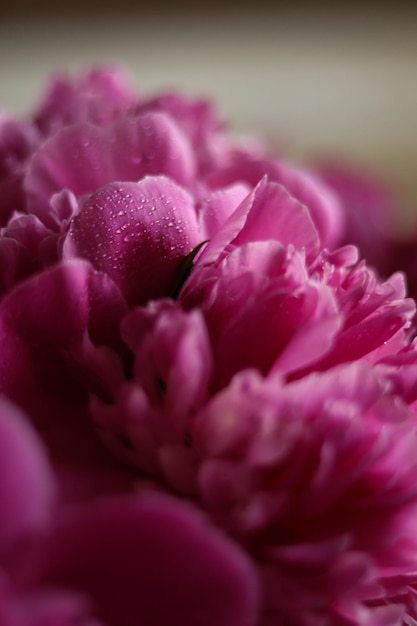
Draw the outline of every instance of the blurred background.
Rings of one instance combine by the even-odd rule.
[[[175,3],[159,0],[144,3],[125,0],[76,1],[66,4],[43,0],[0,0],[0,106],[18,114],[28,113],[39,98],[50,72],[61,70],[73,72],[87,66],[111,62],[123,65],[140,91],[153,92],[172,87],[192,95],[206,96],[214,99],[233,130],[255,132],[266,136],[273,149],[303,163],[324,157],[347,161],[383,177],[397,189],[405,217],[417,211],[417,3],[354,1],[344,4],[317,2],[272,3],[265,0],[242,3],[214,0],[208,5],[189,2]]]

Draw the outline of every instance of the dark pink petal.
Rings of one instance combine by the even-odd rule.
[[[52,474],[47,461],[45,451],[38,438],[19,410],[3,399],[0,404],[0,556],[28,533],[44,529],[50,518],[55,492]]]
[[[40,420],[40,425],[69,415],[72,420],[86,397],[76,373],[80,361],[70,356],[80,351],[84,335],[87,331],[95,344],[119,347],[118,322],[125,311],[125,304],[116,285],[105,275],[94,271],[88,263],[83,261],[72,261],[49,270],[23,283],[12,291],[3,301],[0,306],[0,391],[13,399],[27,410],[30,416]]]
[[[109,126],[101,127],[85,123],[65,127],[45,142],[32,159],[25,183],[28,199],[28,211],[37,215],[47,226],[53,226],[50,214],[50,200],[54,194],[64,189],[68,189],[78,197],[88,194],[113,181],[137,181],[147,175],[166,174],[181,184],[187,184],[194,175],[194,157],[187,139],[171,118],[161,113],[149,113],[138,117],[126,116]]]
[[[25,589],[14,588],[12,582],[2,578],[0,573],[0,622],[2,626],[104,626],[94,619],[91,604],[88,599],[80,594],[65,590],[58,590],[53,588]]]
[[[100,434],[85,414],[84,423],[80,423],[79,416],[69,425],[64,424],[58,420],[49,432],[43,434],[44,441],[47,446],[56,481],[59,489],[59,504],[61,508],[84,502],[90,502],[95,498],[111,494],[132,493],[140,477],[137,471],[133,471],[126,463],[121,463],[106,447],[100,439]]]
[[[22,213],[20,214],[15,214],[4,229],[2,229],[2,234],[15,240],[26,248],[31,257],[36,258],[39,246],[44,239],[52,234],[50,230],[46,228],[44,224],[34,215],[27,215]]]
[[[198,512],[179,501],[155,496],[144,499],[115,499],[79,511],[58,526],[50,540],[48,554],[42,578],[44,582],[65,586],[87,593],[93,600],[98,618],[110,626],[135,626],[139,624],[159,626],[252,626],[255,622],[257,603],[257,585],[253,570],[243,553],[210,526]]]
[[[47,228],[36,216],[16,213],[9,221],[8,225],[1,230],[0,243],[0,293],[7,293],[16,283],[41,270],[46,265],[58,262],[58,250],[57,235]],[[44,252],[48,247],[50,251],[47,258]]]
[[[0,236],[0,297],[5,294],[18,282],[21,277],[25,275],[25,271],[28,263],[27,254],[25,248],[19,243],[15,239],[4,236]]]
[[[98,191],[86,201],[80,213],[73,220],[63,250],[64,258],[79,257],[89,260],[97,270],[106,272],[115,282],[130,303],[145,304],[148,300],[171,294],[184,258],[201,241],[192,199],[188,193],[169,179],[162,177],[147,177],[138,183],[113,183]]]

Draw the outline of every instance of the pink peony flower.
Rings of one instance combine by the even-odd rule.
[[[101,68],[74,79],[57,77],[28,120],[0,119],[0,394],[0,606],[0,623],[9,626],[127,626],[139,624],[186,626],[399,626],[416,622],[417,556],[417,466],[416,462],[417,344],[412,341],[415,303],[407,297],[402,273],[382,280],[350,244],[338,249],[349,233],[358,244],[349,210],[351,191],[328,178],[271,157],[262,145],[234,140],[210,103],[169,93],[149,98],[136,95],[119,72]]]

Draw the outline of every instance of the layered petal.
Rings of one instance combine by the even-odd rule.
[[[86,332],[97,345],[105,345],[116,348],[120,345],[117,329],[117,324],[125,310],[125,304],[116,286],[106,275],[95,272],[87,262],[73,261],[58,266],[24,282],[7,296],[0,305],[0,344],[1,348],[0,367],[0,390],[26,409],[31,416],[41,425],[65,416],[74,419],[85,401],[85,392],[80,382],[83,374],[79,357]]]
[[[215,357],[215,377],[214,388],[218,389],[227,384],[235,373],[248,367],[256,368],[266,375],[272,368],[286,374],[316,362],[330,349],[341,324],[341,319],[334,297],[330,288],[309,278],[303,257],[291,248],[287,250],[276,241],[260,241],[242,245],[234,250],[219,263],[202,269],[195,279],[185,284],[181,299],[185,306],[200,306],[204,312],[212,343]]]
[[[345,605],[360,612],[360,607],[389,603],[390,592],[384,589],[385,577],[398,578],[413,571],[417,546],[414,532],[417,508],[415,445],[415,421],[404,405],[391,395],[389,384],[364,364],[357,363],[283,386],[279,379],[271,378],[265,382],[253,373],[243,373],[225,390],[214,398],[195,420],[193,432],[195,445],[205,459],[200,468],[200,484],[205,503],[219,522],[249,550],[262,565],[267,605],[278,622],[286,619],[295,624],[313,623],[327,614],[327,623],[344,623],[338,611]]]
[[[195,493],[195,477],[199,460],[193,450],[190,437],[191,423],[196,412],[208,400],[210,382],[212,375],[212,355],[207,330],[200,311],[184,312],[172,302],[162,300],[145,308],[134,310],[123,320],[122,332],[135,348],[135,358],[132,381],[121,385],[116,389],[112,404],[92,398],[91,413],[94,420],[104,431],[106,444],[120,457],[132,465],[152,475],[161,476],[177,491],[184,493]]]
[[[35,214],[48,226],[52,224],[50,201],[54,194],[64,189],[69,189],[78,197],[88,194],[113,181],[137,181],[147,175],[166,174],[181,184],[189,183],[193,177],[195,168],[194,157],[187,139],[171,118],[161,113],[149,113],[141,116],[124,116],[113,124],[106,126],[97,126],[87,123],[80,123],[64,127],[45,142],[32,158],[25,182],[28,211]]]

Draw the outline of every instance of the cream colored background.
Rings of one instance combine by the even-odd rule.
[[[323,155],[333,155],[351,160],[387,177],[399,190],[403,207],[410,213],[417,210],[417,14],[413,9],[399,14],[394,10],[365,13],[359,9],[330,14],[307,11],[289,13],[271,9],[259,14],[229,15],[160,15],[122,14],[61,17],[57,19],[0,19],[0,105],[17,113],[27,112],[39,96],[50,72],[61,69],[74,71],[88,65],[111,61],[123,64],[131,75],[136,86],[143,91],[174,87],[193,94],[213,97],[235,130],[261,131],[276,146],[283,148],[291,157],[304,160]]]

